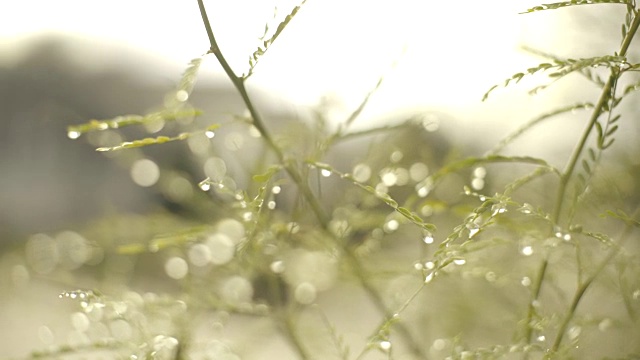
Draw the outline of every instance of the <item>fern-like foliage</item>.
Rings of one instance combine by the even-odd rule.
[[[260,58],[266,53],[269,48],[292,20],[307,0],[303,0],[299,5],[294,7],[291,11],[278,25],[276,29],[272,35],[267,38],[267,35],[269,31],[269,26],[268,22],[265,27],[264,33],[260,39],[262,41],[262,45],[257,48],[251,55],[249,59],[249,71],[242,77],[247,78],[251,76]]]
[[[565,60],[557,59],[552,63],[542,63],[535,67],[530,68],[523,72],[516,73],[509,78],[505,80],[502,86],[506,87],[512,83],[518,83],[526,76],[535,74],[539,72],[552,71],[547,75],[555,81],[573,72],[581,72],[589,68],[594,68],[602,66],[610,68],[614,67],[619,68],[628,65],[625,57],[614,55],[605,55],[605,56],[577,59],[569,59]],[[482,99],[484,102],[488,97],[491,92],[501,85],[494,85],[485,93]],[[534,93],[544,88],[548,85],[544,85],[533,90]]]
[[[631,4],[631,1],[627,0],[570,0],[572,1],[567,1],[555,3],[544,4],[530,8],[520,14],[530,13],[547,10],[553,10],[566,7],[573,6],[581,5],[604,4]]]

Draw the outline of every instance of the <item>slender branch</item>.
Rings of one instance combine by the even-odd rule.
[[[286,171],[298,187],[317,218],[324,228],[328,226],[329,219],[311,190],[308,185],[303,179],[294,162],[288,160],[281,149],[275,142],[268,131],[260,114],[255,107],[249,96],[244,83],[244,78],[237,76],[226,60],[219,47],[216,39],[214,35],[202,0],[198,0],[201,15],[206,28],[210,44],[210,51],[216,57],[223,69],[238,91],[251,116],[254,125],[265,140],[268,146],[276,155],[279,161],[283,164]]]
[[[219,47],[213,32],[202,0],[198,0],[199,9],[210,41],[210,52],[214,54],[225,72],[242,97],[244,103],[252,118],[254,124],[265,140],[269,148],[273,151],[308,203],[324,231],[329,233],[328,227],[330,219],[321,206],[318,200],[304,180],[294,162],[286,158],[283,151],[273,140],[265,126],[263,120],[253,104],[246,90],[244,82],[245,78],[237,76],[226,60]],[[381,312],[386,315],[390,312],[385,306],[381,296],[368,281],[359,262],[346,246],[336,241],[337,244],[346,255],[348,263],[355,269],[362,286]],[[411,335],[409,330],[401,324],[396,325],[415,353],[425,358],[420,346]],[[303,358],[307,356],[301,347],[297,346],[298,342],[292,338],[294,346]],[[291,325],[286,319],[284,324],[287,328]]]
[[[568,311],[559,328],[556,335],[556,338],[552,346],[551,351],[553,353],[557,352],[561,344],[569,324],[573,318],[579,304],[587,290],[604,269],[619,253],[622,249],[622,246],[631,233],[634,224],[628,223],[620,237],[620,240],[618,244],[613,244],[612,248],[606,256],[587,279],[580,284],[576,290]],[[633,216],[637,216],[640,211],[639,207]]]
[[[560,179],[553,216],[553,223],[557,224],[560,222],[561,212],[564,205],[565,193],[576,166],[581,156],[588,139],[599,117],[602,113],[607,101],[610,99],[610,94],[614,85],[621,74],[620,69],[612,69],[610,77],[603,87],[600,97],[594,108],[590,119]],[[532,301],[529,303],[525,325],[526,326],[525,337],[527,343],[531,343],[533,332],[531,322],[535,313],[535,304],[539,298],[548,266],[548,259],[545,258],[538,271],[534,285]],[[621,56],[625,56],[634,37],[640,25],[640,15],[636,14],[624,38],[620,49],[618,53]],[[581,293],[577,292],[574,300],[576,307],[586,288]],[[563,336],[558,336],[557,340],[558,344],[555,348],[560,345]],[[570,315],[566,321],[568,323],[573,315],[573,311],[569,311]]]
[[[564,195],[569,182],[573,174],[575,168],[583,151],[589,136],[595,126],[597,120],[602,113],[607,101],[609,100],[611,91],[614,85],[621,74],[620,69],[612,69],[610,77],[603,88],[599,100],[595,106],[591,117],[578,144],[575,149],[561,179],[560,185],[559,185],[553,217],[555,224],[559,222],[562,208],[564,204]],[[640,16],[636,15],[624,39],[618,54],[624,58],[632,41],[640,25]]]

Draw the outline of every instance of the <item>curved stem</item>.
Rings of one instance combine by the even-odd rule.
[[[329,233],[328,227],[330,219],[298,169],[293,160],[287,159],[283,151],[274,141],[264,124],[263,120],[249,96],[244,83],[245,78],[237,76],[226,60],[219,47],[213,32],[202,0],[198,0],[199,9],[205,26],[210,43],[210,53],[214,54],[223,69],[239,93],[253,120],[253,124],[264,138],[267,145],[274,153],[296,185],[311,208],[321,227],[325,232]],[[384,303],[381,296],[369,282],[360,263],[346,246],[336,241],[336,244],[346,256],[348,262],[355,270],[361,284],[376,306],[384,315],[391,313]],[[395,324],[400,332],[404,336],[413,352],[422,358],[426,358],[419,344],[413,337],[408,329],[402,323]],[[303,358],[307,356],[299,345],[299,339],[291,338],[296,349]],[[291,325],[285,322],[285,326]]]
[[[216,58],[240,95],[251,116],[254,125],[260,133],[269,147],[276,155],[279,161],[283,164],[286,171],[300,190],[320,223],[324,227],[328,226],[329,219],[311,190],[292,161],[287,160],[282,150],[275,142],[268,131],[260,114],[255,107],[249,96],[244,83],[245,78],[237,76],[226,60],[219,47],[213,32],[202,0],[198,0],[199,9],[205,26],[210,43],[210,53],[213,53]]]

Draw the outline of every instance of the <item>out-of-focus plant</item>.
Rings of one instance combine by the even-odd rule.
[[[294,7],[277,25],[267,24],[261,46],[250,55],[249,67],[241,76],[232,69],[217,42],[202,0],[197,1],[210,44],[206,55],[215,57],[242,99],[248,113],[226,121],[214,122],[189,102],[203,57],[193,60],[160,111],[71,126],[67,133],[72,140],[93,132],[111,134],[97,150],[110,154],[127,153],[115,158],[132,167],[132,176],[143,186],[157,186],[167,198],[193,210],[197,217],[163,213],[147,217],[117,216],[93,224],[80,234],[69,232],[54,239],[42,233],[29,239],[26,251],[31,271],[58,275],[93,270],[95,290],[67,290],[60,297],[78,301],[78,311],[72,315],[74,343],[33,353],[32,357],[62,357],[66,354],[92,353],[132,359],[220,359],[259,358],[260,337],[286,339],[280,358],[336,359],[523,358],[637,358],[640,354],[638,315],[640,308],[640,267],[637,242],[637,174],[628,172],[623,158],[608,155],[620,133],[633,119],[617,110],[640,86],[626,79],[640,67],[628,54],[640,23],[639,8],[632,0],[569,1],[535,6],[525,14],[582,5],[625,7],[621,44],[615,53],[569,60],[537,51],[549,61],[508,77],[503,86],[511,85],[528,76],[545,72],[553,82],[578,73],[601,90],[598,99],[568,105],[533,118],[484,155],[456,160],[432,132],[437,125],[430,117],[414,116],[402,123],[353,132],[351,126],[369,100],[370,95],[335,131],[319,112],[312,123],[292,122],[293,131],[272,131],[245,87],[261,58],[304,5]],[[584,128],[562,170],[539,157],[504,155],[503,150],[532,128],[571,111],[588,113]],[[144,153],[154,144],[185,141],[193,157],[184,160],[200,170],[194,175],[172,169],[162,169]],[[168,134],[122,142],[120,131],[129,125],[164,130]],[[251,156],[235,159],[217,154],[216,142],[227,141]],[[135,289],[131,279],[158,282],[154,292],[144,293]],[[364,138],[369,148],[349,158],[349,141]],[[228,330],[234,323],[249,329],[237,335]],[[347,335],[347,328],[365,332]]]

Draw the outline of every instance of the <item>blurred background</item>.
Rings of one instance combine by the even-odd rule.
[[[438,119],[442,138],[462,152],[483,153],[518,125],[558,104],[569,104],[599,92],[567,81],[533,97],[526,92],[546,80],[524,80],[519,87],[496,90],[486,103],[481,96],[493,85],[543,60],[521,50],[524,45],[561,56],[582,57],[614,51],[623,7],[606,11],[589,7],[527,15],[518,14],[537,3],[533,1],[432,1],[405,0],[392,2],[310,0],[260,61],[248,83],[271,128],[278,128],[282,121],[295,122],[321,107],[334,127],[349,115],[383,76],[383,82],[354,126],[354,130],[404,120],[413,113],[427,114]],[[6,2],[0,14],[0,169],[0,250],[22,243],[34,233],[63,233],[100,216],[121,212],[146,213],[161,204],[157,191],[137,182],[130,169],[93,150],[91,139],[69,140],[65,127],[95,119],[108,119],[118,115],[146,113],[162,104],[165,94],[174,88],[189,61],[208,51],[208,41],[195,1],[40,1]],[[255,0],[217,1],[204,1],[221,49],[238,75],[248,70],[248,57],[260,44],[259,38],[268,22],[273,28],[298,2]],[[0,346],[0,356],[21,356],[44,341],[41,324],[57,317],[49,308],[37,308],[38,299],[57,297],[58,287],[44,286],[19,298],[1,294],[6,305],[0,311],[0,338],[11,346]],[[213,56],[205,58],[192,101],[211,118],[229,118],[245,110]],[[523,142],[507,151],[551,158],[551,162],[561,167],[572,144],[563,131],[550,132],[534,131]],[[4,269],[17,284],[22,276],[6,255]],[[579,127],[583,118],[568,114],[566,127]],[[181,160],[163,155],[164,166],[173,166]],[[585,37],[585,26],[593,32]]]

